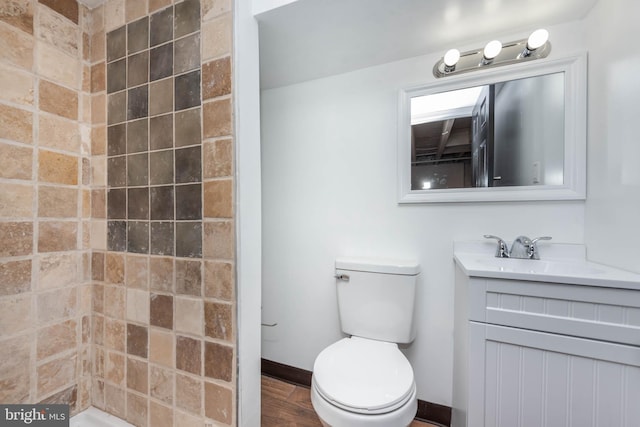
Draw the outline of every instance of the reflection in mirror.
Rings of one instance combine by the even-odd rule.
[[[555,73],[427,95],[412,97],[410,102],[411,126],[411,190],[444,189],[452,188],[563,185],[564,181],[565,93],[565,77],[563,72]]]

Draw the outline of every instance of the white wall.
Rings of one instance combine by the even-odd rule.
[[[551,235],[558,242],[583,243],[584,202],[572,202],[434,204],[403,206],[397,204],[396,166],[397,114],[398,90],[403,87],[432,82],[431,69],[439,55],[430,55],[262,92],[263,276],[263,322],[278,322],[276,327],[263,329],[263,358],[310,370],[317,353],[341,337],[336,304],[333,262],[336,256],[351,255],[392,256],[417,258],[423,268],[417,296],[417,339],[405,351],[415,370],[419,399],[451,406],[453,351],[453,299],[454,273],[452,250],[454,240],[481,239],[484,233],[498,234],[509,240],[522,233],[530,236]],[[550,29],[555,47],[551,58],[580,49],[581,24],[574,23]],[[521,38],[527,34],[517,34],[504,40]]]
[[[585,233],[589,259],[640,273],[640,161],[640,133],[637,128],[640,115],[640,46],[636,42],[640,12],[640,2],[633,0],[601,0],[585,21],[589,48],[589,111],[588,180]]]

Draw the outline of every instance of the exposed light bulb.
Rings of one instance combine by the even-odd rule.
[[[444,62],[445,66],[449,67],[453,67],[456,65],[460,58],[460,51],[457,49],[449,49],[444,56]]]
[[[543,46],[547,41],[549,37],[549,32],[545,29],[538,29],[531,34],[528,39],[527,44],[527,50],[533,51]]]
[[[422,189],[430,189],[432,184],[431,185],[431,181],[423,181],[422,184]]]
[[[484,57],[484,59],[489,60],[491,60],[498,56],[502,49],[502,44],[501,42],[497,40],[493,40],[488,43],[487,44],[484,49],[483,53]]]

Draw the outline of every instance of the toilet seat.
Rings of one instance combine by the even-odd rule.
[[[313,377],[313,384],[319,395],[332,404],[347,411],[364,414],[381,414],[391,412],[405,404],[411,397],[415,389],[413,370],[405,356],[401,353],[396,344],[356,337],[343,339],[329,346],[318,355],[314,364]]]

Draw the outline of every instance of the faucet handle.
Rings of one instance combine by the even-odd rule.
[[[509,257],[509,253],[507,245],[505,241],[501,238],[497,236],[493,235],[484,235],[484,238],[497,240],[498,245],[496,251],[495,257],[503,258],[507,258]]]
[[[528,255],[529,259],[540,260],[539,255],[536,243],[541,240],[550,240],[553,238],[549,236],[541,236],[543,237],[538,237],[531,240],[528,251]]]
[[[543,237],[538,237],[531,240],[531,244],[533,245],[537,242],[541,240],[552,240],[552,237],[548,236],[541,236]]]

